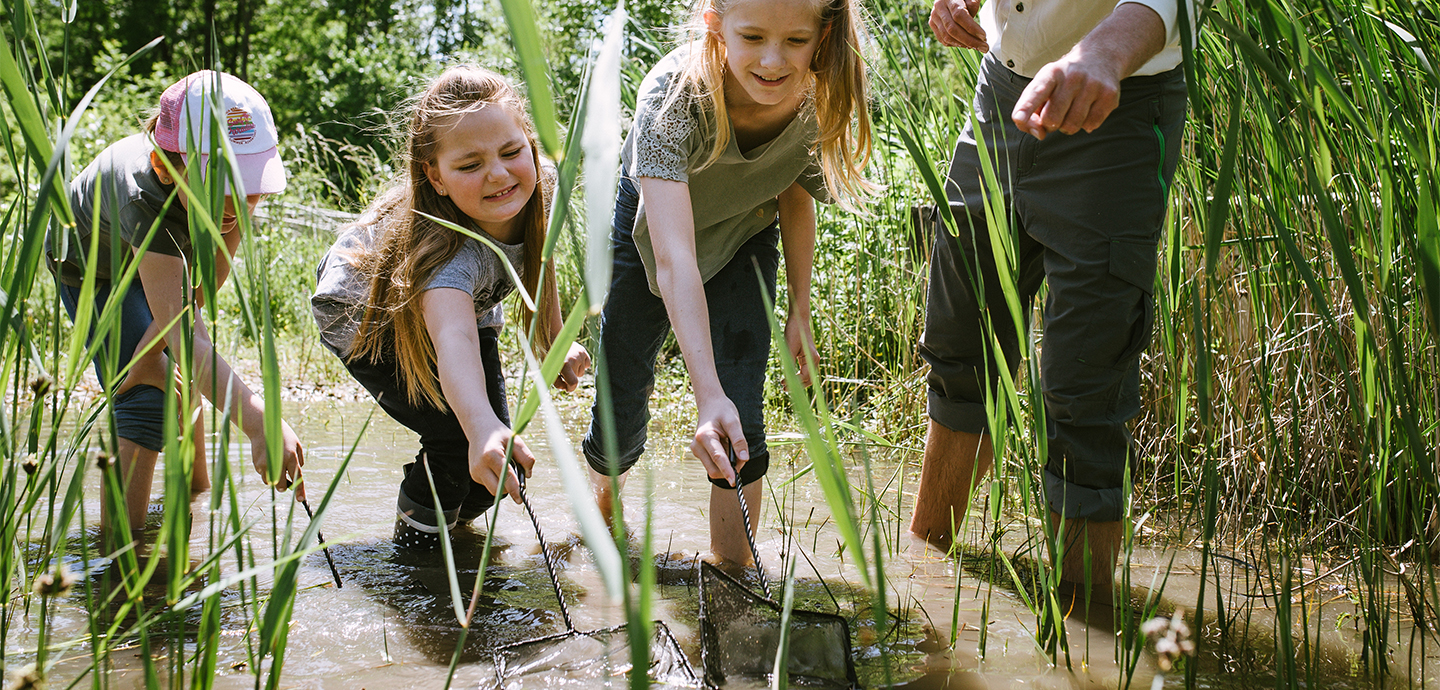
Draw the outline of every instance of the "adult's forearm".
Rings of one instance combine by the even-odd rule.
[[[1138,70],[1165,47],[1166,31],[1163,19],[1150,7],[1136,3],[1126,3],[1120,5],[1076,46],[1072,52],[1076,57],[1099,64],[1109,65],[1113,70],[1117,80],[1126,78]]]

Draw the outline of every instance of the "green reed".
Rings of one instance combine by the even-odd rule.
[[[1146,407],[1135,427],[1144,451],[1132,474],[1134,513],[1161,511],[1152,524],[1168,524],[1172,543],[1199,541],[1204,569],[1219,555],[1276,554],[1257,561],[1269,589],[1299,588],[1294,569],[1301,560],[1354,561],[1345,572],[1357,589],[1366,647],[1361,658],[1372,673],[1388,672],[1387,650],[1411,644],[1392,637],[1400,615],[1422,614],[1438,592],[1427,552],[1436,535],[1434,462],[1437,442],[1436,334],[1440,287],[1436,222],[1437,30],[1434,8],[1407,3],[1219,3],[1201,17],[1201,31],[1187,60],[1192,96],[1186,148],[1174,189],[1156,290],[1157,340],[1142,363]],[[890,159],[910,157],[897,176],[885,175],[895,197],[917,203],[938,199],[939,172],[964,121],[975,74],[974,55],[937,48],[923,23],[928,8],[880,1],[883,109]],[[1042,408],[1029,389],[1037,374],[1032,350],[1018,382],[1004,381],[995,398],[996,489],[1013,512],[1037,515],[1036,477],[1044,456]],[[1316,680],[1318,621],[1301,626],[1293,639],[1287,617],[1309,615],[1274,596],[1276,653],[1298,663],[1281,677],[1285,687]],[[1207,610],[1214,589],[1195,602],[1177,602],[1223,628],[1238,612]],[[1064,633],[1047,599],[1035,603],[1039,638]],[[905,271],[864,274],[865,284],[904,285]],[[1010,326],[1027,338],[1031,317],[1012,306]],[[1005,218],[987,209],[993,240],[1004,240]],[[1397,584],[1393,559],[1410,560],[1410,573]],[[835,268],[822,246],[816,273]],[[918,380],[910,378],[905,394],[920,399]],[[1140,637],[1127,628],[1121,636],[1133,650]]]
[[[192,525],[189,496],[196,452],[206,444],[191,425],[176,423],[200,399],[190,382],[201,368],[188,341],[171,354],[182,381],[167,386],[163,516],[157,530],[145,532],[144,543],[113,547],[127,539],[104,539],[99,551],[86,532],[81,492],[85,473],[100,471],[110,520],[101,530],[113,536],[132,534],[127,521],[117,468],[114,429],[102,412],[105,398],[82,404],[73,393],[101,343],[115,342],[119,300],[111,299],[94,311],[96,245],[88,247],[92,268],[83,285],[76,327],[68,330],[41,264],[45,230],[74,226],[65,183],[75,163],[68,154],[71,139],[93,100],[103,96],[109,76],[96,83],[71,109],[59,95],[67,91],[49,69],[28,2],[11,6],[12,34],[0,35],[0,75],[6,109],[0,127],[18,190],[10,196],[0,227],[4,257],[0,272],[6,318],[0,319],[0,376],[11,388],[11,411],[0,424],[0,456],[6,469],[0,487],[4,547],[0,554],[0,630],[8,638],[18,615],[36,615],[33,661],[38,680],[50,675],[58,652],[78,645],[88,648],[89,665],[79,674],[94,687],[108,687],[109,651],[138,643],[147,687],[214,684],[220,632],[221,593],[239,587],[251,668],[258,686],[278,687],[296,593],[299,559],[310,552],[335,484],[318,504],[317,519],[302,528],[293,520],[293,505],[282,523],[275,514],[276,498],[272,492],[271,552],[258,559],[247,541],[266,520],[245,517],[237,497],[236,475],[247,471],[248,462],[231,463],[230,409],[212,410],[208,422],[220,438],[211,451],[212,481],[208,548],[195,563],[189,548]],[[272,479],[278,475],[279,373],[267,280],[254,249],[254,231],[242,215],[244,272],[234,288],[254,327],[265,390]],[[220,246],[221,184],[234,162],[225,155],[214,156],[206,184],[197,165],[176,185],[189,192],[192,240],[197,249],[193,284],[203,295],[212,324],[216,318],[217,291],[215,249]],[[57,639],[47,622],[58,592],[40,580],[80,577],[69,596],[84,598],[89,632],[76,640]],[[107,391],[127,374],[113,358],[101,362],[101,382]],[[114,271],[113,294],[120,296],[136,277],[135,261]],[[189,335],[198,315],[186,311],[174,325]],[[158,39],[115,66],[111,76],[158,43]],[[89,569],[103,556],[112,562],[98,578]],[[85,571],[72,573],[66,563],[79,563]],[[191,641],[200,652],[191,656],[184,651]],[[17,666],[0,651],[0,665]],[[260,577],[271,581],[262,595]]]
[[[1434,470],[1440,427],[1436,334],[1440,324],[1440,226],[1437,222],[1440,34],[1433,5],[1345,0],[1224,2],[1207,10],[1187,62],[1191,91],[1190,118],[1156,283],[1156,338],[1142,364],[1144,411],[1135,428],[1144,452],[1132,471],[1132,514],[1161,529],[1161,545],[1200,544],[1203,587],[1197,601],[1145,601],[1146,612],[1175,603],[1195,612],[1202,647],[1223,655],[1248,644],[1273,644],[1277,688],[1323,681],[1316,594],[1301,586],[1300,563],[1336,562],[1354,594],[1367,672],[1420,678],[1397,621],[1426,613],[1440,598],[1429,549],[1440,531]],[[912,207],[937,201],[954,139],[966,121],[979,56],[937,47],[923,22],[928,5],[876,0],[876,121],[879,146],[871,174],[889,186],[864,218],[823,210],[813,287],[821,395],[808,395],[795,383],[769,403],[794,415],[811,467],[843,536],[845,553],[867,578],[878,618],[890,606],[882,563],[897,557],[908,512],[905,496],[924,427],[924,383],[913,347],[922,326],[927,237],[912,243]],[[69,536],[84,518],[79,478],[93,463],[97,436],[114,445],[100,401],[82,407],[72,392],[94,351],[68,327],[38,267],[45,225],[70,222],[63,192],[70,132],[87,108],[67,105],[22,1],[0,46],[0,82],[7,110],[0,130],[19,193],[0,214],[4,256],[0,263],[0,378],[13,393],[0,429],[1,638],[24,610],[38,615],[35,660],[43,672],[58,648],[44,617],[54,598],[28,594],[33,581],[78,546]],[[234,483],[249,463],[229,456],[231,428],[222,409],[208,419],[217,435],[207,552],[199,566],[181,567],[190,528],[183,502],[170,500],[156,540],[171,557],[162,601],[142,594],[159,562],[133,550],[97,555],[88,539],[77,540],[82,563],[105,554],[117,562],[100,583],[84,577],[76,591],[92,614],[88,639],[92,686],[105,687],[108,650],[134,641],[146,646],[147,684],[213,684],[222,590],[239,587],[252,673],[269,687],[280,682],[299,559],[315,541],[289,516],[269,521],[270,553],[255,553],[249,539],[266,525],[245,518]],[[1038,482],[1045,442],[1031,315],[1016,305],[990,329],[1014,329],[1030,344],[1018,379],[1003,381],[991,400],[996,469],[987,501],[956,530],[977,535],[965,553],[986,553],[981,578],[1010,584],[1035,612],[1033,635],[1059,661],[1107,650],[1070,650],[1046,562],[1057,536],[1016,516],[1044,516]],[[568,196],[579,175],[581,106],[562,152],[542,54],[519,50],[546,152],[559,161],[561,181],[547,254],[561,259],[560,273],[603,282],[580,269],[585,250],[604,251],[603,235],[584,241]],[[273,294],[247,228],[244,279],[232,281],[261,365],[268,410],[279,411]],[[631,580],[602,524],[585,535],[612,595],[627,602],[627,619],[641,631],[654,573]],[[1260,577],[1259,599],[1215,599],[1215,566],[1238,557]],[[188,496],[188,457],[199,440],[180,428],[166,452],[166,495]],[[530,367],[516,427],[553,408],[541,393],[559,362],[551,358]],[[1128,620],[1118,635],[1116,659],[1133,674],[1142,637]],[[527,2],[504,3],[518,44],[536,40]],[[874,475],[864,460],[872,449],[911,467],[894,477]],[[589,304],[570,312],[556,350],[583,333]],[[102,339],[113,330],[114,312],[80,315]],[[55,382],[50,391],[26,397],[29,382],[43,375]],[[1009,220],[991,208],[991,232],[1002,241]],[[193,186],[199,208],[213,210],[214,191]],[[105,474],[111,505],[119,505],[119,476]],[[562,276],[562,303],[583,290]],[[563,473],[585,493],[579,464]],[[794,555],[785,565],[787,593],[793,590]],[[218,304],[212,285],[201,281],[207,305]],[[210,651],[186,658],[185,641]],[[1125,562],[1140,534],[1127,533]],[[777,378],[792,370],[782,355]],[[88,97],[104,99],[103,82]]]

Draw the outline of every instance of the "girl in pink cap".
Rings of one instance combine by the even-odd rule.
[[[215,350],[202,316],[193,239],[210,230],[191,226],[188,213],[193,200],[176,184],[197,152],[201,166],[207,166],[212,147],[229,146],[236,167],[226,172],[224,206],[199,210],[210,215],[220,235],[208,237],[217,247],[214,261],[217,290],[229,276],[232,258],[241,240],[239,212],[251,213],[262,198],[285,188],[285,174],[277,148],[277,133],[268,104],[252,87],[234,76],[206,70],[185,77],[164,91],[158,111],[145,122],[144,131],[110,145],[70,182],[69,198],[77,226],[62,234],[52,230],[46,241],[48,264],[57,281],[60,299],[73,320],[81,307],[91,311],[91,329],[112,299],[119,302],[119,323],[101,338],[94,360],[97,375],[109,394],[129,526],[142,527],[149,502],[155,463],[164,445],[164,390],[176,371],[167,354],[191,346],[195,364],[191,383],[218,408],[232,410],[232,419],[249,437],[254,467],[281,491],[295,484],[298,498],[305,498],[300,478],[305,453],[291,427],[281,421],[282,474],[273,481],[266,475],[269,463],[263,401]],[[193,424],[196,445],[191,477],[192,496],[209,488],[200,415],[194,412],[180,422]],[[80,303],[87,282],[94,296]],[[138,262],[134,280],[123,282]],[[107,528],[113,527],[110,517],[101,517]]]

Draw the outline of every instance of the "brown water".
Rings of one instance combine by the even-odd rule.
[[[797,607],[841,615],[848,619],[861,684],[909,683],[916,687],[988,688],[1124,688],[1125,667],[1115,662],[1116,635],[1068,620],[1071,656],[1057,668],[1035,642],[1036,617],[1014,592],[957,569],[955,562],[904,535],[894,495],[911,492],[895,458],[874,457],[874,481],[885,489],[880,527],[891,619],[885,637],[878,638],[860,574],[840,552],[839,539],[813,475],[781,487],[805,463],[802,452],[782,434],[775,439],[759,547],[773,586],[781,579],[782,550],[798,551]],[[324,518],[323,528],[345,587],[336,589],[322,554],[314,553],[303,562],[283,673],[284,688],[343,688],[440,687],[460,636],[441,556],[398,553],[390,541],[401,466],[415,454],[414,436],[377,411]],[[654,615],[665,622],[699,672],[695,558],[706,549],[710,485],[688,451],[688,436],[653,428],[650,446],[638,469],[652,478],[658,594]],[[499,646],[564,630],[532,526],[520,507],[506,501],[501,508],[483,590],[454,681],[454,687],[488,686],[495,678],[490,655]],[[625,622],[622,607],[609,599],[583,545],[541,428],[532,428],[525,439],[540,460],[528,487],[578,630],[593,630]],[[349,403],[310,403],[286,408],[305,445],[312,504],[317,502],[374,406]],[[224,613],[216,688],[254,687],[243,620],[236,605]],[[250,537],[257,556],[271,551],[271,495],[248,468],[248,452],[231,454],[245,459],[238,497],[247,521],[260,521]],[[1172,593],[1196,584],[1193,554],[1141,549],[1135,554],[1135,582],[1158,582],[1170,572]],[[476,525],[455,534],[455,553],[462,591],[468,599],[485,536]],[[1231,677],[1221,659],[1209,659],[1202,687],[1250,687],[1273,684],[1264,659],[1248,668],[1259,676]],[[88,628],[78,597],[56,606],[52,641],[80,640]],[[1353,646],[1339,638],[1325,687],[1382,687],[1354,679]],[[113,654],[112,688],[144,686],[136,648]],[[625,493],[630,524],[643,526],[645,476],[636,474]],[[203,559],[207,550],[208,499],[196,501],[192,558]],[[88,651],[81,644],[65,649],[56,676],[75,677],[88,665]],[[20,633],[5,641],[9,661],[21,660],[32,641],[34,618],[19,620]],[[566,408],[568,434],[577,441],[589,412],[573,401]],[[1138,657],[1130,687],[1149,688],[1154,670],[1147,653]],[[86,512],[98,515],[98,475],[91,473]],[[273,505],[283,528],[290,495],[282,493]],[[1013,554],[1024,531],[1012,529],[1002,541]],[[958,621],[955,647],[947,651],[953,620]],[[225,601],[239,605],[240,597],[232,591]]]

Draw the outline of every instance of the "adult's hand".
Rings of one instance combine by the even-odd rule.
[[[1073,52],[1043,67],[1020,96],[1012,113],[1012,118],[1018,128],[1042,141],[1050,132],[1059,131],[1068,135],[1081,131],[1094,132],[1119,104],[1119,76],[1114,65],[1105,60],[1089,60]]]
[[[1164,22],[1153,9],[1137,3],[1127,3],[1121,5],[1063,57],[1042,67],[1017,100],[1011,118],[1019,129],[1040,139],[1057,130],[1068,135],[1082,131],[1091,132],[1100,127],[1119,104],[1120,82],[1133,73],[1164,48],[1166,34]]]
[[[969,48],[984,52],[989,50],[986,34],[975,18],[981,4],[981,0],[936,0],[929,19],[929,25],[936,38],[945,46]]]

